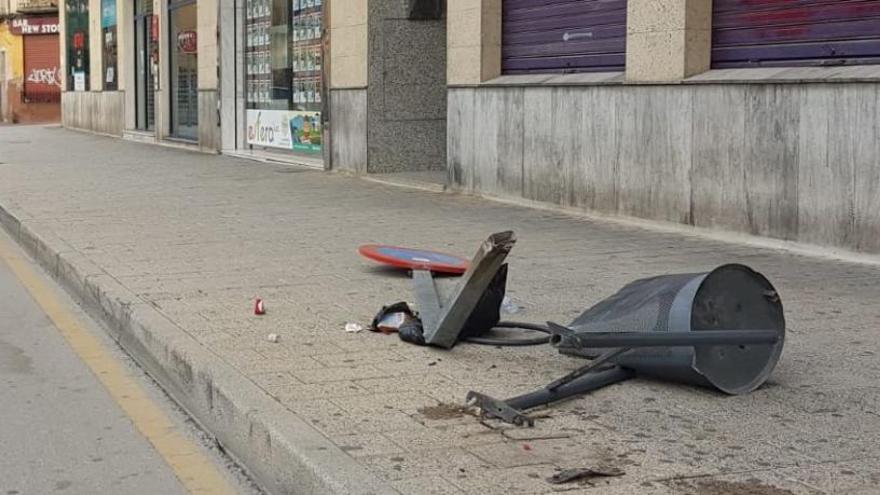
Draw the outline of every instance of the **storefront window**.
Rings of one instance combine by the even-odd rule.
[[[158,17],[153,15],[153,0],[135,0],[134,23],[134,38],[135,76],[134,80],[136,117],[135,121],[137,129],[146,131],[154,129],[155,88],[158,87],[159,61],[159,30]]]
[[[103,63],[104,90],[118,90],[117,51],[117,18],[116,0],[101,0],[101,12]]]
[[[194,140],[198,139],[198,74],[197,7],[195,1],[188,0],[169,6],[169,15],[172,40],[170,67],[171,109],[171,131],[173,136],[186,139]]]
[[[251,146],[289,149],[298,152],[320,154],[322,147],[321,119],[323,52],[323,0],[247,0],[246,47],[245,53],[248,142]]]
[[[68,0],[65,2],[66,8],[67,66],[67,89],[75,91],[85,91],[89,89],[89,17],[88,0]]]

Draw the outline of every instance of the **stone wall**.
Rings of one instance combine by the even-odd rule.
[[[331,168],[357,173],[380,173],[406,171],[444,170],[446,161],[446,19],[427,21],[408,20],[408,2],[404,0],[368,2],[364,0],[335,0],[331,3],[330,24],[331,33],[330,46],[330,142]]]
[[[403,0],[369,2],[369,46],[367,118],[368,173],[432,170],[444,170],[446,162],[446,20],[416,21],[407,19],[408,2]]]
[[[367,172],[367,89],[333,89],[331,96],[330,104],[331,126],[331,163],[332,169],[361,174]]]
[[[123,91],[84,91],[78,92],[66,91],[61,94],[61,116],[62,124],[66,127],[122,137],[124,125]]]
[[[880,85],[874,82],[814,83],[537,86],[449,88],[448,157],[450,182],[460,190],[499,196],[518,197],[577,209],[733,231],[880,254]]]
[[[368,7],[367,0],[333,0],[330,5],[330,115],[329,139],[330,153],[329,168],[355,173],[365,173],[367,169],[367,125],[368,44]]]
[[[369,23],[370,33],[369,84],[367,90],[367,146],[369,157],[367,172],[374,173],[445,169],[446,161],[446,20],[412,21],[407,18],[408,1],[370,2]]]

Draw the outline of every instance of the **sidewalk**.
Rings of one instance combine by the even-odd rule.
[[[867,494],[880,492],[880,267],[839,262],[509,206],[464,196],[424,192],[313,171],[199,154],[37,126],[3,128],[0,132],[0,217],[70,289],[91,296],[126,348],[268,488],[280,491],[373,493],[588,494]],[[708,270],[722,263],[742,262],[765,274],[781,293],[789,327],[784,355],[769,384],[747,397],[725,397],[710,391],[637,379],[549,408],[533,429],[507,428],[440,405],[460,405],[469,389],[503,397],[531,390],[583,364],[546,348],[497,349],[463,344],[449,352],[412,346],[393,336],[344,332],[346,321],[366,323],[383,304],[411,299],[409,278],[388,273],[357,257],[357,245],[376,242],[434,248],[470,257],[489,232],[512,229],[520,238],[510,257],[509,295],[523,308],[516,320],[566,322],[633,279],[657,274]],[[585,484],[551,485],[544,480],[556,470],[612,464],[627,475]],[[261,318],[251,314],[254,297],[264,298],[268,313]],[[278,343],[267,342],[269,332],[281,335]]]

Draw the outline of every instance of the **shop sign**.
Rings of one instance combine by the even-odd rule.
[[[247,110],[247,140],[248,144],[261,146],[316,153],[321,151],[321,116],[319,112],[271,110]]]
[[[178,33],[177,40],[178,49],[184,53],[197,53],[197,36],[196,31],[190,31],[182,31]]]
[[[102,28],[108,28],[117,25],[116,0],[101,0],[101,18]]]
[[[32,17],[30,18],[16,18],[11,20],[11,33],[19,35],[59,34],[60,29],[58,17]]]

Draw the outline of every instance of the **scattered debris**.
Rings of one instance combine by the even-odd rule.
[[[507,428],[501,432],[504,437],[516,441],[522,441],[526,440],[533,441],[540,440],[563,439],[570,438],[574,435],[580,433],[586,433],[582,430],[566,429],[565,431],[557,432],[552,432],[544,430],[536,432],[532,429]]]
[[[350,322],[345,324],[344,328],[346,332],[351,333],[357,333],[363,331],[365,327],[362,325],[358,323],[352,322]]]
[[[254,310],[254,314],[257,315],[263,315],[266,313],[264,304],[262,299],[258,298],[255,301]]]
[[[785,321],[778,293],[764,276],[741,264],[726,264],[706,273],[661,275],[632,282],[613,295],[587,309],[567,327],[550,322],[545,325],[500,320],[500,313],[516,313],[522,310],[511,298],[505,296],[508,266],[504,261],[516,242],[515,233],[508,231],[489,235],[469,264],[459,263],[456,269],[464,273],[449,297],[440,297],[433,276],[438,270],[433,265],[443,254],[418,252],[391,246],[364,246],[360,253],[376,261],[411,270],[417,313],[404,301],[383,307],[370,324],[370,330],[398,334],[402,341],[450,349],[459,341],[496,346],[551,345],[564,355],[586,358],[590,363],[532,392],[502,400],[471,390],[465,402],[482,410],[482,419],[494,418],[520,426],[534,426],[534,419],[524,411],[576,396],[629,379],[639,373],[673,381],[702,384],[732,395],[746,394],[764,384],[777,363],[784,343]],[[486,334],[501,329],[533,330],[547,335],[536,338],[493,338]],[[588,470],[575,473],[576,477],[609,475]],[[655,348],[676,348],[676,352],[657,352]],[[680,322],[676,315],[694,315]]]
[[[410,315],[404,312],[398,312],[394,313],[390,313],[383,316],[381,320],[377,324],[377,328],[381,331],[387,333],[393,333],[399,331],[400,327],[404,325]]]
[[[425,345],[422,323],[418,316],[411,310],[409,304],[405,302],[398,302],[382,308],[373,319],[370,326],[370,331],[381,332],[387,334],[394,333],[398,333],[401,340],[419,345]]]
[[[522,309],[508,296],[504,296],[501,305],[501,312],[511,315],[518,313]]]
[[[475,411],[469,407],[455,404],[441,403],[435,406],[428,406],[417,409],[417,412],[423,415],[425,418],[433,420],[444,420],[453,419],[465,416],[476,416]]]
[[[572,469],[564,469],[545,480],[552,484],[562,484],[581,480],[585,481],[597,477],[615,477],[624,475],[625,472],[616,468],[576,468]]]
[[[387,306],[383,306],[373,319],[370,326],[371,331],[389,334],[399,332],[400,328],[408,321],[416,318],[415,314],[406,302],[398,302]]]
[[[278,343],[280,339],[279,335],[275,333],[271,333],[267,335],[267,341],[273,343]]]

